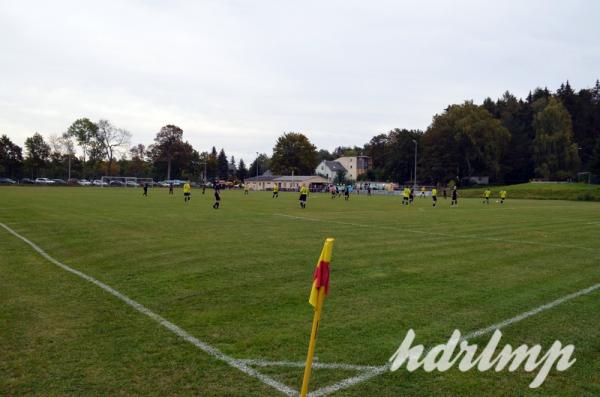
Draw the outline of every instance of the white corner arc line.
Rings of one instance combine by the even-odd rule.
[[[137,302],[109,286],[86,274],[70,267],[53,258],[38,246],[3,223],[0,222],[1,226],[10,233],[30,246],[39,254],[47,260],[66,271],[76,275],[85,280],[92,283],[114,296],[139,312],[147,316],[170,331],[203,351],[209,355],[254,378],[288,396],[298,396],[299,393],[286,385],[257,371],[245,363],[225,354],[218,349],[198,339],[176,325]]]
[[[271,361],[259,359],[238,359],[238,361],[251,366],[266,367],[272,366],[291,367],[304,368],[307,362],[303,361]],[[334,369],[354,371],[371,371],[379,368],[378,366],[364,365],[359,365],[340,363],[324,363],[316,361],[312,365],[312,369]]]

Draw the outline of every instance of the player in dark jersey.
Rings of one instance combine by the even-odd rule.
[[[214,191],[215,203],[213,204],[213,208],[215,209],[219,209],[220,205],[220,199],[221,201],[219,186],[220,185],[216,184],[214,186]]]
[[[458,194],[456,186],[454,186],[452,192],[452,197],[451,206],[457,206],[458,204],[458,200],[457,202],[458,196]]]

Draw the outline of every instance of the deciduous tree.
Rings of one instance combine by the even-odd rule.
[[[279,137],[273,150],[273,155],[271,159],[271,171],[275,174],[290,174],[293,172],[297,175],[312,175],[317,165],[317,153],[316,148],[309,140],[306,136],[300,133],[291,132],[286,133]]]

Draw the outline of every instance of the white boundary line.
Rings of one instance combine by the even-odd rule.
[[[464,341],[482,336],[516,323],[550,309],[568,301],[593,292],[600,289],[600,282],[589,287],[568,295],[564,296],[553,301],[498,323],[492,325],[469,333],[462,337],[460,341]],[[310,397],[322,397],[363,382],[382,374],[389,369],[390,365],[388,362],[387,364],[374,368],[355,377],[346,379],[336,384],[324,387],[309,394]]]
[[[0,225],[10,233],[30,246],[38,253],[47,260],[66,271],[76,275],[85,280],[94,284],[114,296],[139,312],[147,316],[159,324],[183,339],[215,358],[226,363],[232,367],[237,369],[288,396],[297,396],[299,393],[286,385],[277,381],[276,380],[257,371],[242,361],[236,359],[225,354],[218,349],[196,338],[181,328],[137,302],[109,286],[82,272],[74,269],[60,262],[49,255],[38,246],[0,221]]]
[[[480,241],[503,242],[501,243],[519,244],[543,246],[556,248],[579,249],[594,251],[600,251],[600,248],[587,247],[548,243],[527,241],[523,240],[515,240],[481,236],[456,234],[405,229],[401,230],[397,227],[384,225],[374,225],[323,219],[319,219],[275,213],[274,216],[282,217],[299,220],[316,222],[330,224],[336,224],[348,226],[385,229],[390,230],[401,231],[411,233],[444,237],[459,239],[463,239]]]
[[[245,359],[239,360],[224,354],[219,350],[194,337],[181,328],[137,302],[109,286],[84,273],[74,269],[56,260],[35,244],[0,221],[0,226],[16,237],[20,239],[30,246],[43,257],[60,268],[96,285],[141,313],[149,317],[159,324],[216,359],[220,360],[288,396],[298,396],[298,392],[268,376],[255,370],[250,366],[280,366],[303,367],[304,362],[273,361]],[[309,393],[309,397],[319,397],[328,395],[366,381],[387,371],[390,367],[390,363],[380,366],[367,366],[331,363],[315,363],[314,368],[356,370],[364,372],[357,376],[346,379],[333,385],[327,386]],[[562,297],[543,305],[498,323],[469,333],[460,339],[465,340],[476,338],[521,321],[573,299],[593,292],[600,289],[600,282],[587,288]],[[314,220],[309,218],[299,218],[305,219]]]
[[[471,339],[494,331],[515,323],[549,309],[567,301],[583,295],[588,294],[600,288],[600,283],[593,286],[558,299],[552,302],[516,316],[510,319],[470,333],[464,336],[462,340]],[[308,394],[311,397],[322,397],[363,382],[382,374],[389,369],[389,363],[366,371],[354,377],[348,378],[336,384],[324,387]],[[596,251],[599,250],[594,248],[536,242],[532,242],[520,240],[513,240],[467,235],[462,235],[414,230],[405,230],[412,233],[463,239],[479,240],[488,241],[531,245],[548,246],[558,248],[581,249]],[[284,217],[299,220],[335,224],[358,227],[368,227],[392,230],[399,230],[395,226],[373,225],[331,220],[319,219],[275,213],[274,216]]]

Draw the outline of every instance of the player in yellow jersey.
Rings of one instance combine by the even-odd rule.
[[[402,204],[404,205],[408,205],[409,203],[410,192],[410,188],[406,187],[403,190],[403,199]]]
[[[505,190],[501,190],[500,193],[500,204],[503,204],[505,199],[506,199],[507,192]]]
[[[309,190],[303,183],[300,190],[300,197],[299,199],[300,203],[302,209],[306,208],[306,203]]]
[[[191,187],[189,181],[185,181],[187,182],[183,185],[184,198],[184,202],[186,203],[190,201],[191,197]]]
[[[420,195],[421,198],[424,198],[425,196],[426,189],[425,186],[422,186],[420,190],[421,194]]]
[[[489,200],[491,195],[491,191],[488,189],[486,189],[483,195],[484,199],[483,203],[489,205]]]
[[[433,207],[436,207],[437,201],[437,188],[434,187],[431,192]]]
[[[244,185],[244,195],[248,195],[249,193],[249,186],[246,182]]]
[[[278,198],[279,191],[279,187],[278,183],[275,183],[274,188],[273,186],[273,191],[272,198]]]

